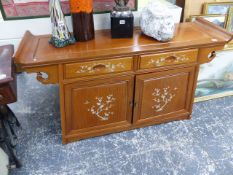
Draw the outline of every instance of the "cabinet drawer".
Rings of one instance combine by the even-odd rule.
[[[156,54],[141,56],[140,67],[140,69],[144,69],[153,68],[164,66],[174,65],[188,63],[192,63],[197,61],[197,57],[198,51],[197,49],[193,49],[191,50],[181,51],[164,53],[160,54]]]
[[[132,70],[133,64],[133,58],[131,57],[125,57],[127,58],[123,58],[107,60],[95,61],[78,63],[70,64],[66,64],[65,67],[65,77],[67,78],[71,78],[87,76],[104,74],[121,72],[128,71]]]

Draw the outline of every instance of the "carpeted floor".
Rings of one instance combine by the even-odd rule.
[[[132,175],[233,175],[233,97],[229,97],[195,104],[192,120],[182,121],[148,127],[141,129],[89,139],[66,145],[61,145],[61,137],[58,91],[58,86],[43,86],[36,82],[32,76],[22,74],[18,76],[19,84],[19,101],[10,107],[15,111],[24,129],[18,131],[19,141],[17,148],[18,154],[23,164],[23,168],[11,172],[11,175]]]

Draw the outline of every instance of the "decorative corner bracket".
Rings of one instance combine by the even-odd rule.
[[[36,73],[37,75],[36,77],[38,81],[42,83],[43,84],[57,84],[59,81],[59,75],[58,66],[56,65],[54,66],[47,66],[31,68],[27,68],[26,71],[28,73]]]
[[[215,59],[217,55],[216,52],[216,51],[223,50],[224,48],[224,46],[218,46],[218,47],[202,48],[200,48],[198,56],[199,62],[199,64],[209,63],[210,62],[214,59]]]

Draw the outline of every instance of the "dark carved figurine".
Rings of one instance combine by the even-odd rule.
[[[129,9],[127,6],[127,5],[129,1],[130,0],[115,0],[116,5],[115,10],[120,11],[130,10]]]
[[[115,1],[118,7],[119,6],[124,7],[128,4],[129,0],[115,0]]]

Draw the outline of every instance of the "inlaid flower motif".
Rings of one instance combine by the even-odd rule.
[[[93,115],[101,120],[105,121],[108,120],[111,115],[114,115],[114,112],[111,110],[114,105],[116,98],[111,94],[105,97],[96,97],[95,100],[94,105],[91,104],[91,102],[87,101],[83,104],[87,105],[91,105],[87,110]]]
[[[88,65],[80,66],[79,70],[76,71],[76,73],[95,73],[99,71],[99,69],[94,69],[94,67],[98,65],[98,63],[94,63],[94,64],[87,66]],[[117,70],[115,69],[125,68],[125,65],[121,63],[114,64],[110,63],[105,63],[107,64],[103,64],[105,68],[105,71],[108,72],[114,72]]]
[[[166,57],[162,57],[160,58],[152,59],[148,62],[148,66],[149,65],[161,66],[168,62]],[[176,59],[172,60],[173,63],[177,63],[184,62],[188,61],[190,59],[185,55],[181,55],[177,56],[176,54],[172,54],[174,55],[170,55]]]
[[[152,110],[153,109],[157,112],[163,111],[166,106],[170,103],[175,96],[175,93],[174,93],[178,88],[174,87],[176,88],[172,89],[168,86],[169,87],[166,87],[162,89],[155,88],[152,94],[153,97],[154,105],[152,106]]]

